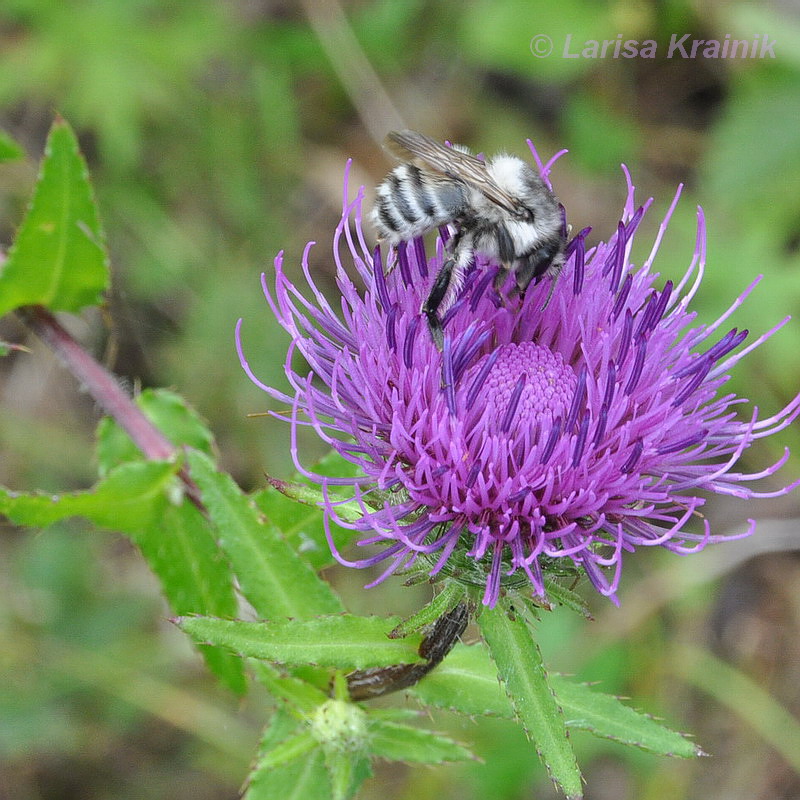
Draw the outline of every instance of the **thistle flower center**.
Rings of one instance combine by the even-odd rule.
[[[484,383],[482,393],[486,399],[486,409],[501,429],[508,429],[512,414],[514,419],[533,422],[545,415],[553,419],[568,412],[577,384],[577,378],[574,371],[564,360],[560,353],[555,352],[527,340],[518,344],[508,343],[501,346],[499,354]],[[478,362],[474,369],[479,370],[482,362]]]

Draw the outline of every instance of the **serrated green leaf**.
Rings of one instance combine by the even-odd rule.
[[[331,786],[332,800],[346,800],[355,796],[362,783],[371,776],[372,772],[369,759],[356,752],[345,752],[329,749],[325,753],[325,764]]]
[[[22,494],[0,489],[0,512],[18,524],[41,527],[75,516],[84,518],[101,527],[127,534],[140,549],[149,566],[160,580],[165,594],[175,614],[195,613],[233,616],[237,607],[230,571],[213,538],[208,523],[195,507],[187,503],[176,506],[168,501],[167,496],[174,485],[178,464],[150,461],[124,464],[114,469],[91,490],[60,495]],[[202,651],[210,669],[234,691],[241,693],[246,688],[241,662],[228,652],[204,647]]]
[[[270,478],[270,485],[293,502],[319,509],[326,502],[336,503],[337,516],[348,522],[356,521],[363,516],[363,511],[360,505],[355,501],[349,501],[332,491],[328,491],[327,495],[318,487],[296,482],[288,482]]]
[[[356,796],[360,787],[368,778],[372,777],[373,773],[371,763],[369,757],[360,757],[355,761],[351,786],[351,797]]]
[[[262,519],[250,499],[246,497],[228,475],[217,472],[211,460],[199,451],[189,450],[188,457],[191,474],[201,490],[204,503],[218,531],[219,541],[238,577],[242,592],[260,615],[265,618],[286,617],[305,618],[320,614],[333,613],[343,610],[341,602],[330,587],[291,549],[275,527]]]
[[[660,724],[650,717],[634,710],[615,697],[595,691],[592,687],[574,682],[562,676],[550,673],[549,678],[550,684],[563,711],[568,730],[584,730],[596,736],[635,746],[646,751],[667,756],[692,757],[698,755],[697,747],[682,735]],[[514,718],[514,712],[511,703],[497,678],[497,671],[485,646],[479,643],[474,645],[457,644],[442,664],[417,684],[412,691],[423,703],[473,716],[484,715]]]
[[[0,130],[0,162],[3,162],[20,159],[24,154],[23,149],[4,131]]]
[[[189,446],[208,454],[212,453],[214,445],[213,436],[200,416],[180,395],[165,389],[147,389],[136,396],[135,402],[149,420],[176,446]],[[106,417],[100,421],[97,430],[97,444],[96,451],[101,476],[121,463],[143,460],[144,456],[125,431],[112,418]]]
[[[262,769],[257,764],[247,788],[243,800],[320,800],[331,800],[331,791],[324,762],[324,753],[318,748],[304,758],[280,767],[266,767]]]
[[[0,276],[0,316],[23,305],[38,304],[56,310],[75,312],[88,305],[97,304],[108,285],[108,260],[102,231],[85,162],[80,154],[76,137],[65,121],[57,120],[51,129],[33,199],[16,237]]]
[[[446,584],[443,590],[436,595],[431,601],[418,612],[403,621],[393,632],[393,637],[398,638],[421,630],[433,624],[444,615],[453,610],[462,600],[465,596],[465,588],[461,585],[452,580]]]
[[[550,674],[550,681],[566,719],[568,728],[585,730],[599,737],[609,739],[660,755],[686,758],[697,757],[701,752],[696,745],[681,734],[662,725],[652,718],[625,705],[616,697],[593,690],[590,686],[573,682],[562,676]]]
[[[159,518],[166,504],[165,493],[173,481],[178,467],[174,462],[151,462],[124,465],[111,472],[90,490],[58,495],[26,494],[0,489],[0,512],[17,524],[42,527],[67,518],[80,516],[102,527],[127,533],[136,533],[144,526]]]
[[[251,664],[257,678],[263,683],[273,696],[283,699],[304,716],[309,716],[322,704],[329,700],[328,696],[315,686],[297,677],[281,675],[277,669],[262,661],[253,660]]]
[[[259,756],[259,767],[268,771],[288,764],[302,757],[318,747],[318,744],[308,730],[302,730],[277,744],[270,750]]]
[[[331,786],[333,800],[346,800],[352,794],[351,789],[356,763],[359,759],[358,754],[328,749],[325,752],[325,764]]]
[[[142,452],[120,425],[112,417],[102,417],[98,423],[96,430],[96,445],[95,450],[98,466],[98,472],[102,477],[119,465],[131,462],[146,460]]]
[[[300,727],[297,719],[282,709],[278,709],[273,715],[268,725],[263,729],[260,741],[258,747],[257,757],[267,752],[283,741],[289,736],[299,731]]]
[[[585,618],[591,619],[592,617],[585,599],[577,593],[565,587],[557,581],[545,578],[545,589],[548,599],[549,599],[576,612]]]
[[[510,719],[514,717],[514,711],[506,693],[498,679],[497,670],[484,644],[466,645],[458,642],[451,652],[439,666],[420,681],[411,690],[423,703],[473,716],[498,716]]]
[[[309,752],[305,757],[277,767],[269,765],[269,753],[283,741],[292,736],[297,736],[299,729],[297,723],[285,714],[278,712],[264,733],[259,749],[259,753],[249,776],[243,800],[330,800],[331,791],[324,763],[324,758],[321,748],[317,747]]]
[[[177,614],[193,613],[223,616],[234,616],[238,610],[230,569],[216,544],[208,520],[190,503],[185,502],[178,506],[166,504],[158,520],[131,533],[131,537],[160,581],[171,608]],[[202,645],[200,649],[213,672],[235,692],[243,694],[246,688],[242,661],[226,651]]]
[[[376,719],[370,717],[370,751],[375,755],[391,760],[415,763],[436,764],[472,760],[476,758],[468,749],[449,738],[434,732],[412,727],[395,722]]]
[[[267,622],[250,622],[199,617],[184,617],[176,620],[177,624],[196,641],[220,645],[240,655],[290,665],[314,664],[348,670],[365,669],[403,663],[417,663],[422,660],[417,651],[420,641],[419,637],[408,637],[401,640],[390,640],[388,634],[399,618],[362,617],[342,614],[305,620],[278,620]]]
[[[513,611],[502,598],[493,609],[484,608],[478,619],[480,627],[516,713],[528,736],[534,743],[551,776],[569,798],[582,798],[581,774],[569,741],[564,717],[549,683],[538,646],[532,637],[529,628],[520,615],[509,616]]]

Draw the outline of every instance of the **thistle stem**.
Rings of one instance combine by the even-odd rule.
[[[151,422],[120,386],[115,376],[94,359],[69,333],[49,310],[42,306],[33,305],[18,309],[17,313],[29,328],[51,348],[68,371],[74,376],[106,414],[114,419],[126,432],[145,457],[151,460],[169,460],[175,456],[177,449]],[[186,468],[182,467],[178,475],[185,485],[187,496],[199,509],[204,510],[198,488],[191,479]]]

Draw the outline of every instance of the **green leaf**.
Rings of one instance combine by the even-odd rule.
[[[291,735],[299,730],[298,721],[283,710],[278,710],[273,716],[270,722],[263,730],[261,739],[258,746],[258,757],[268,752]]]
[[[297,723],[284,713],[278,712],[265,731],[256,760],[248,779],[244,800],[330,800],[331,790],[324,764],[323,752],[312,739],[313,748],[309,749],[303,757],[276,766],[275,749],[289,739],[296,739],[303,735]]]
[[[39,304],[54,310],[75,312],[88,305],[97,304],[108,284],[108,261],[101,227],[85,162],[79,152],[76,137],[65,121],[58,119],[51,128],[33,199],[0,275],[0,316],[22,305]]]
[[[259,680],[263,683],[273,696],[283,699],[304,716],[310,716],[321,705],[329,700],[329,696],[313,685],[297,677],[281,675],[278,670],[265,662],[252,660],[251,664],[254,671]]]
[[[257,506],[274,526],[279,529],[289,545],[296,552],[315,570],[321,570],[336,563],[327,542],[324,525],[324,511],[320,508],[303,505],[289,498],[271,485],[253,495],[253,499]],[[335,543],[343,548],[351,538],[353,533],[332,526]]]
[[[662,725],[652,718],[625,705],[616,697],[595,691],[589,686],[571,681],[563,676],[550,674],[550,682],[565,716],[568,728],[585,730],[599,737],[612,740],[660,755],[687,758],[700,756],[702,752],[696,745],[681,734]]]
[[[440,592],[425,606],[417,613],[403,621],[392,633],[393,638],[398,638],[423,629],[435,623],[441,617],[454,609],[465,598],[465,588],[460,584],[452,581],[445,584],[444,589]]]
[[[17,524],[42,527],[67,518],[79,516],[89,520],[102,527],[127,533],[136,533],[143,527],[158,520],[166,504],[165,493],[173,482],[178,468],[174,462],[150,462],[124,465],[111,472],[90,490],[59,495],[25,494],[0,489],[0,512]]]
[[[242,592],[260,615],[267,618],[290,617],[305,618],[320,614],[333,613],[343,610],[341,602],[331,588],[291,549],[275,527],[262,519],[250,499],[245,496],[229,475],[217,472],[211,460],[201,452],[189,450],[188,457],[191,474],[201,490],[204,503],[218,531],[219,541],[237,575]]]
[[[171,608],[177,614],[193,613],[220,616],[234,616],[238,610],[231,572],[214,539],[210,524],[195,506],[185,502],[178,506],[166,503],[159,519],[131,533],[131,537],[160,581]],[[242,695],[246,687],[242,661],[226,651],[202,645],[200,649],[211,670],[234,691]]]
[[[319,509],[326,501],[326,496],[320,488],[301,483],[281,481],[270,477],[270,485],[283,495],[293,502]],[[327,501],[337,503],[337,515],[347,522],[353,522],[364,516],[361,507],[356,501],[347,501],[332,491],[327,491]]]
[[[138,546],[150,567],[160,580],[165,594],[175,614],[193,613],[231,616],[236,613],[237,607],[230,571],[213,538],[208,523],[196,508],[187,502],[177,506],[168,501],[167,496],[175,485],[176,463],[148,461],[125,464],[114,469],[91,490],[60,495],[22,494],[0,489],[0,512],[17,524],[41,527],[78,515],[103,528],[124,533]],[[245,686],[241,661],[226,652],[203,647],[202,652],[210,668],[235,692],[243,693]]]
[[[324,523],[324,512],[316,503],[324,499],[318,487],[298,473],[291,478],[291,485],[301,484],[316,494],[306,494],[304,498],[310,505],[295,500],[280,491],[274,483],[254,496],[255,502],[268,518],[283,534],[290,545],[317,571],[336,563],[328,543]],[[331,477],[353,477],[359,472],[356,466],[332,450],[311,468],[314,473]],[[336,549],[342,549],[352,540],[352,532],[331,524],[331,532]],[[361,516],[360,509],[357,516]]]
[[[0,129],[0,162],[15,160],[21,158],[24,154],[23,149],[5,132]]]
[[[214,445],[213,436],[200,416],[180,395],[165,389],[146,389],[135,397],[137,405],[148,419],[176,446],[187,445],[208,454],[212,453]],[[97,455],[100,474],[104,474],[121,463],[143,460],[143,455],[124,430],[111,417],[104,417],[99,423],[97,431]]]
[[[331,786],[333,800],[345,800],[353,794],[352,789],[357,762],[361,760],[358,754],[331,749],[325,749],[325,763]]]
[[[244,795],[243,800],[321,800],[331,800],[331,790],[324,762],[324,753],[318,748],[311,752],[304,758],[279,767],[271,767],[257,762]]]
[[[332,789],[333,800],[345,800],[355,796],[362,783],[372,775],[370,760],[357,752],[341,751],[329,749],[325,751],[325,764]]]
[[[577,593],[567,588],[557,581],[545,578],[545,589],[548,600],[564,606],[574,611],[587,619],[592,619],[590,612],[585,599]]]
[[[422,716],[422,712],[411,708],[391,707],[381,708],[370,706],[368,713],[369,719],[376,719],[394,722],[403,722],[407,720],[417,720]]]
[[[283,766],[304,756],[319,746],[308,729],[301,731],[283,740],[270,750],[259,757],[259,767],[265,770],[271,770]]]
[[[390,640],[387,635],[399,620],[395,618],[363,617],[342,614],[306,620],[277,620],[269,622],[256,622],[227,620],[204,617],[184,617],[176,620],[177,624],[196,641],[217,644],[241,655],[289,665],[313,664],[350,670],[371,668],[403,663],[419,663],[421,659],[417,652],[420,637],[409,637],[399,640]]]
[[[530,629],[520,615],[511,616],[513,609],[508,601],[501,599],[494,609],[484,608],[478,619],[480,627],[517,716],[528,736],[534,743],[552,778],[563,790],[568,798],[582,798],[581,774],[569,741],[564,717],[549,683],[538,646],[531,635]]]
[[[596,736],[612,740],[664,756],[693,757],[700,754],[700,749],[683,735],[660,724],[652,718],[625,705],[618,698],[598,692],[584,684],[576,683],[562,676],[550,673],[550,684],[563,711],[568,729],[586,731]],[[485,646],[457,644],[442,664],[416,685],[412,691],[423,703],[474,716],[485,715],[514,718],[514,711],[510,701],[497,678],[497,671]]]
[[[413,727],[394,722],[370,718],[370,749],[373,754],[390,760],[430,764],[474,760],[475,756],[469,750],[447,737],[434,732]]]
[[[473,716],[498,716],[510,719],[514,717],[514,712],[505,690],[498,680],[497,669],[492,661],[487,648],[481,642],[470,646],[458,642],[442,663],[419,682],[411,690],[423,703]]]

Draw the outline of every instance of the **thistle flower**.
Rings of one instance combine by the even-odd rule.
[[[565,268],[545,309],[547,282],[531,288],[523,299],[492,287],[498,267],[479,258],[444,321],[444,350],[437,350],[419,310],[444,256],[450,230],[442,229],[430,257],[421,238],[386,253],[368,248],[362,230],[363,187],[350,201],[345,177],[344,208],[332,246],[342,310],[337,314],[313,281],[308,265],[309,243],[301,263],[312,297],[307,299],[287,278],[278,254],[272,288],[262,275],[263,290],[274,314],[291,337],[285,365],[290,393],[263,384],[252,374],[237,339],[243,369],[272,397],[290,405],[291,450],[298,469],[321,487],[330,546],[340,563],[359,568],[389,562],[375,584],[402,567],[423,566],[433,575],[443,571],[485,586],[483,604],[494,605],[502,583],[529,581],[536,595],[546,596],[545,575],[584,574],[599,592],[615,601],[624,553],[655,545],[684,555],[721,540],[698,511],[706,501],[698,492],[747,498],[778,496],[797,486],[759,493],[745,484],[775,474],[789,454],[756,474],[735,471],[743,452],[756,440],[779,432],[800,414],[800,394],[778,413],[763,419],[736,415],[744,399],[722,391],[732,366],[776,332],[787,319],[744,347],[749,331],[721,327],[761,279],[757,277],[722,316],[710,325],[698,325],[689,306],[704,277],[706,230],[702,210],[698,208],[696,250],[685,275],[658,288],[652,265],[680,194],[680,186],[644,263],[631,264],[631,245],[651,201],[636,209],[631,178],[625,169],[628,191],[621,221],[608,240],[586,250],[586,228],[570,241]],[[297,456],[297,428],[310,425],[325,442],[359,469],[356,478],[329,478],[305,469]],[[359,545],[378,545],[378,551],[353,562],[337,551],[329,532],[331,522],[360,533]],[[336,514],[343,490],[360,506],[361,518],[351,523]],[[291,367],[294,351],[301,352],[310,369],[304,376]],[[545,181],[554,159],[544,166],[528,142]]]

